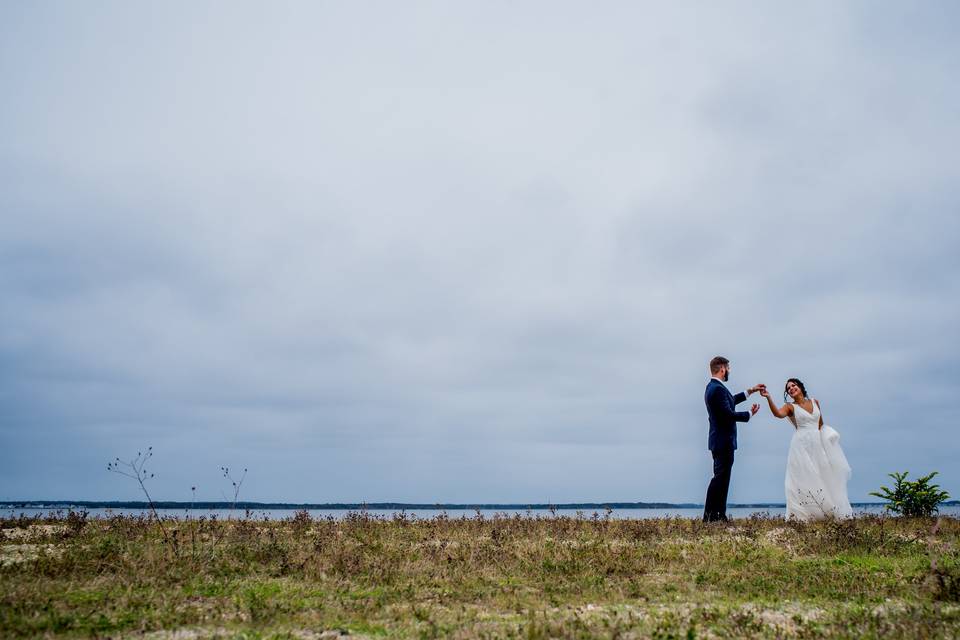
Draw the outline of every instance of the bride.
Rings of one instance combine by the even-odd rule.
[[[778,409],[766,388],[761,389],[761,395],[767,399],[771,412],[778,418],[789,418],[795,429],[790,445],[785,476],[786,510],[786,519],[815,520],[832,517],[844,518],[853,516],[847,493],[847,482],[852,472],[839,443],[839,434],[831,427],[824,424],[818,400],[807,397],[805,386],[799,379],[790,378],[785,385],[784,400],[789,396],[792,401]]]

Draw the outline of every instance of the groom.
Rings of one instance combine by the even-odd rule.
[[[712,377],[706,387],[705,399],[709,420],[709,433],[708,446],[713,458],[713,477],[708,487],[703,518],[705,522],[716,521],[727,521],[726,510],[727,497],[734,458],[734,451],[737,447],[737,422],[746,422],[759,411],[759,404],[753,404],[750,411],[737,412],[735,407],[753,393],[766,388],[761,383],[733,396],[724,384],[729,379],[730,363],[728,359],[718,355],[710,361],[710,369]]]

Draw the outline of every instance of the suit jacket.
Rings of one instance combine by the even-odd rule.
[[[723,449],[735,450],[737,446],[737,431],[736,422],[748,422],[751,416],[749,411],[736,411],[735,406],[747,399],[747,395],[743,391],[733,396],[724,384],[715,379],[711,379],[705,390],[705,400],[709,421],[709,429],[708,448],[712,451]]]

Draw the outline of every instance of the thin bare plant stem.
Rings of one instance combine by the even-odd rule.
[[[133,461],[123,461],[118,457],[112,462],[107,465],[107,470],[136,480],[147,499],[153,516],[157,521],[165,542],[169,544],[170,538],[162,520],[156,510],[155,505],[145,484],[146,480],[153,477],[151,472],[148,478],[145,464],[153,455],[152,446],[147,449],[146,453],[140,452]]]

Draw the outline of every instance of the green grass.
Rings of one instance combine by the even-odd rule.
[[[149,518],[0,519],[0,637],[131,637],[153,632],[157,637],[311,638],[345,633],[366,637],[659,637],[957,637],[960,633],[960,521],[944,517],[934,531],[935,520],[863,517],[848,521],[802,524],[767,518],[744,519],[727,526],[680,519],[632,520],[515,517],[417,520],[403,517],[387,520],[355,514],[341,521],[311,520],[304,514],[286,521],[183,519],[165,521],[169,541]]]

